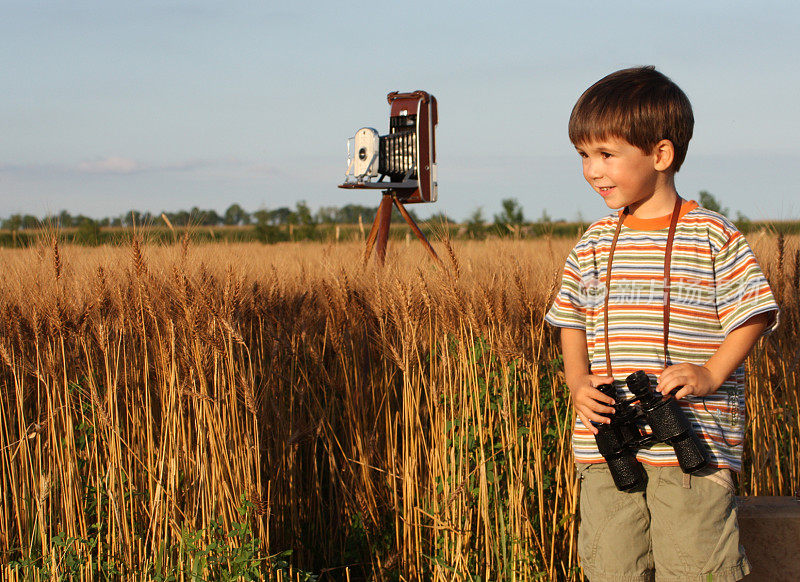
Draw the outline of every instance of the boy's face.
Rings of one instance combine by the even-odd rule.
[[[629,206],[632,211],[655,194],[658,183],[658,172],[655,166],[655,155],[646,154],[637,147],[622,139],[614,137],[610,137],[576,145],[576,149],[582,159],[583,176],[611,209],[618,209]]]

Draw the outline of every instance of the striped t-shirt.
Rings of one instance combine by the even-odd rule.
[[[624,381],[629,374],[641,369],[650,376],[652,384],[667,365],[682,363],[704,364],[717,350],[728,333],[759,313],[774,312],[768,332],[777,325],[777,306],[767,281],[743,235],[723,216],[686,201],[682,205],[672,250],[668,363],[665,359],[663,343],[663,289],[664,261],[670,216],[651,219],[625,218],[614,253],[609,300],[609,343],[613,373],[619,398],[632,397]],[[561,287],[545,320],[552,325],[585,330],[591,373],[606,376],[604,301],[608,257],[619,215],[615,213],[592,224],[571,252],[566,262]],[[711,453],[710,466],[740,471],[745,422],[744,369],[740,365],[715,393],[702,397],[688,396],[678,401]],[[584,463],[603,462],[592,434],[577,417],[573,435],[574,460]],[[660,443],[638,451],[638,460],[653,465],[678,465],[677,459],[670,444]]]

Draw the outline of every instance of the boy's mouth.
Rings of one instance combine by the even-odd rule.
[[[613,190],[614,186],[608,186],[606,187],[598,187],[599,191],[600,191],[601,195],[603,195],[607,194]]]

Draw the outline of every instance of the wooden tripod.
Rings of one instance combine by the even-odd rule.
[[[364,265],[369,260],[373,247],[377,241],[377,254],[380,265],[384,266],[386,250],[391,219],[392,204],[396,205],[399,211],[412,230],[426,248],[431,256],[441,265],[443,264],[428,240],[395,194],[385,190],[374,221],[367,239],[364,260]]]

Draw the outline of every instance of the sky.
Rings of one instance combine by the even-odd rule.
[[[579,158],[567,137],[567,118],[577,98],[591,83],[620,68],[651,63],[681,86],[692,102],[696,123],[686,162],[676,178],[677,190],[688,199],[707,189],[725,206],[754,220],[800,219],[800,200],[793,174],[800,166],[797,132],[800,127],[800,45],[796,38],[800,2],[781,1],[567,2],[306,2],[55,0],[0,0],[0,218],[17,212],[42,216],[63,210],[95,217],[118,216],[132,209],[157,213],[197,207],[222,211],[235,202],[249,211],[306,203],[312,208],[350,204],[378,205],[378,191],[337,189],[346,169],[346,140],[366,125],[388,134],[387,92],[422,89],[437,96],[439,111],[437,143],[439,202],[413,207],[422,217],[441,211],[460,221],[481,207],[487,220],[500,211],[500,200],[516,197],[528,218],[594,219],[608,210],[582,178]]]

